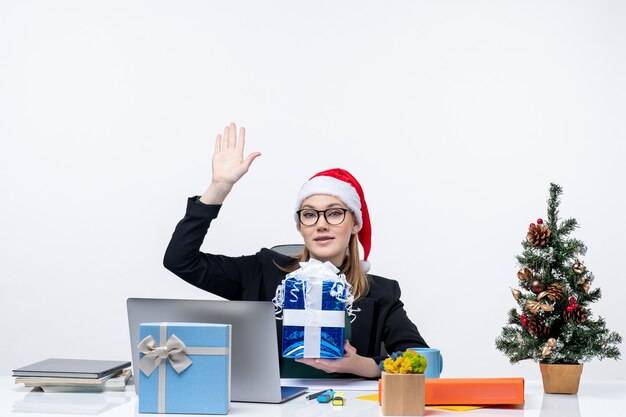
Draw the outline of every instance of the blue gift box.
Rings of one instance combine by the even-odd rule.
[[[282,345],[282,356],[286,358],[341,358],[344,354],[344,334],[346,307],[345,301],[336,295],[344,295],[344,287],[335,280],[325,280],[315,281],[298,279],[297,277],[288,277],[284,282],[283,326]]]
[[[200,323],[142,323],[140,327],[139,390],[139,413],[212,414],[227,414],[230,406],[230,365],[231,325]]]

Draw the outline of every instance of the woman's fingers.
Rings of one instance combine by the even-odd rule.
[[[352,356],[357,354],[356,348],[355,348],[351,345],[347,339],[346,338],[344,345],[345,356]]]
[[[216,140],[215,153],[230,148],[237,149],[242,151],[242,154],[245,146],[245,128],[241,127],[239,130],[239,138],[237,138],[237,131],[236,124],[232,122],[224,128],[223,134],[217,136]]]
[[[217,151],[225,150],[229,148],[241,150],[243,152],[245,145],[245,128],[241,127],[239,130],[239,138],[237,138],[237,129],[236,124],[233,122],[225,127],[220,139],[220,147],[215,149]]]
[[[323,359],[303,358],[295,359],[295,361],[329,373],[337,372],[330,366],[333,363]]]
[[[241,127],[239,130],[239,137],[237,141],[236,139],[236,145],[235,147],[243,153],[243,150],[245,146],[245,128]]]
[[[215,142],[214,154],[215,153],[217,153],[222,150],[221,149],[222,136],[219,134],[218,133]]]
[[[245,165],[246,173],[254,160],[255,159],[259,156],[261,156],[261,153],[259,152],[255,152],[251,154],[246,158]]]
[[[222,137],[222,149],[224,149],[228,148],[229,144],[230,137],[229,134],[229,126],[227,125],[224,129],[224,131]]]
[[[237,134],[236,127],[235,123],[231,123],[229,127],[229,136],[228,147],[230,148],[234,148],[236,147],[237,139]]]

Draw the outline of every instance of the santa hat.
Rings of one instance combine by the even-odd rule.
[[[358,238],[364,250],[364,259],[362,263],[365,272],[369,271],[370,267],[368,260],[371,244],[371,227],[369,214],[363,191],[359,182],[347,171],[339,168],[335,168],[317,173],[306,182],[302,187],[297,197],[296,206],[296,211],[300,210],[302,202],[310,196],[321,194],[334,196],[341,200],[354,215],[356,220],[357,225],[361,227],[358,233]],[[295,216],[297,228],[300,229],[300,223],[297,212]]]

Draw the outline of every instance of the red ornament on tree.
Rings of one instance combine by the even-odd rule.
[[[574,304],[576,303],[576,298],[574,297],[570,297],[569,299],[569,303],[573,305]]]
[[[540,218],[538,218],[537,221],[538,224],[543,224],[543,220]]]
[[[524,314],[523,314],[519,317],[521,318],[522,326],[525,327],[528,325],[528,319],[526,315]]]
[[[529,226],[529,228],[532,228],[536,226],[534,223],[531,223]]]
[[[567,312],[571,312],[575,310],[577,306],[574,304],[567,306],[566,309]]]

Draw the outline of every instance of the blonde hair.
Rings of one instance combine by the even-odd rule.
[[[369,291],[370,281],[362,266],[360,259],[358,238],[356,234],[352,234],[348,246],[347,263],[346,261],[339,272],[345,274],[347,282],[351,284],[353,288],[353,293],[356,301],[365,297]],[[292,272],[299,268],[299,262],[304,262],[309,260],[310,254],[306,246],[303,251],[298,257],[293,257],[298,261],[288,267],[276,266],[284,272]]]

